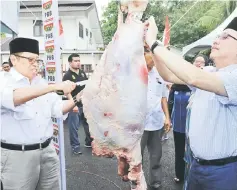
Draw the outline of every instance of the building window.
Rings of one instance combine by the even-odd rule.
[[[92,65],[85,65],[86,67],[85,68],[85,72],[92,72]]]
[[[34,27],[33,28],[33,34],[36,38],[37,37],[43,36],[43,21],[41,20],[35,20],[37,21],[33,20]]]
[[[85,67],[84,69],[84,65],[81,65],[81,68],[84,72]]]
[[[90,38],[92,38],[92,32],[90,32]]]
[[[88,29],[86,27],[86,36],[88,36]]]
[[[83,26],[79,21],[79,37],[83,38],[84,36],[83,30]]]

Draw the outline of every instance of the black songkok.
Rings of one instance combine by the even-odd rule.
[[[10,54],[25,52],[28,52],[33,53],[39,55],[39,42],[37,40],[26,38],[16,38],[12,40],[9,45],[10,50]]]

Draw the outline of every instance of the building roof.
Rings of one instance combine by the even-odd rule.
[[[14,38],[12,37],[7,37],[5,38],[1,38],[0,43],[1,50],[2,52],[5,51],[9,51],[9,45],[10,41]]]
[[[94,2],[95,1],[88,1],[84,0],[83,2],[83,0],[79,1],[60,1],[62,0],[58,1],[58,6],[59,8],[64,7],[74,7],[81,10],[87,10],[89,6],[90,7]],[[22,13],[24,10],[31,9],[33,10],[37,8],[41,8],[42,6],[41,1],[21,1],[21,3],[20,8]]]
[[[75,11],[85,11],[85,12],[88,17],[89,22],[93,33],[94,39],[97,45],[101,46],[99,47],[104,47],[104,43],[102,34],[101,27],[98,15],[96,4],[94,0],[90,0],[70,1],[60,1],[62,0],[58,1],[59,12],[59,16],[64,16],[68,14],[68,12],[75,12],[78,16],[78,12]],[[27,17],[31,14],[30,11],[32,11],[37,17],[41,17],[42,13],[41,12],[41,1],[22,1],[21,5],[20,6],[20,17]]]

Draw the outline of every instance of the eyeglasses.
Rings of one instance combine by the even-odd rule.
[[[231,35],[227,33],[223,33],[219,35],[218,34],[218,38],[224,40],[225,40],[229,37],[235,40],[237,40],[237,38],[232,36],[233,35]]]
[[[205,63],[204,61],[196,60],[195,59],[194,63],[206,64]]]
[[[32,58],[18,55],[14,55],[17,57],[23,58],[29,60],[30,63],[35,63],[35,62],[40,65],[43,64],[43,60],[39,59]]]

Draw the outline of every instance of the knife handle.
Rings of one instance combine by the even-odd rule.
[[[64,95],[64,91],[62,90],[58,90],[55,92],[59,95]]]

